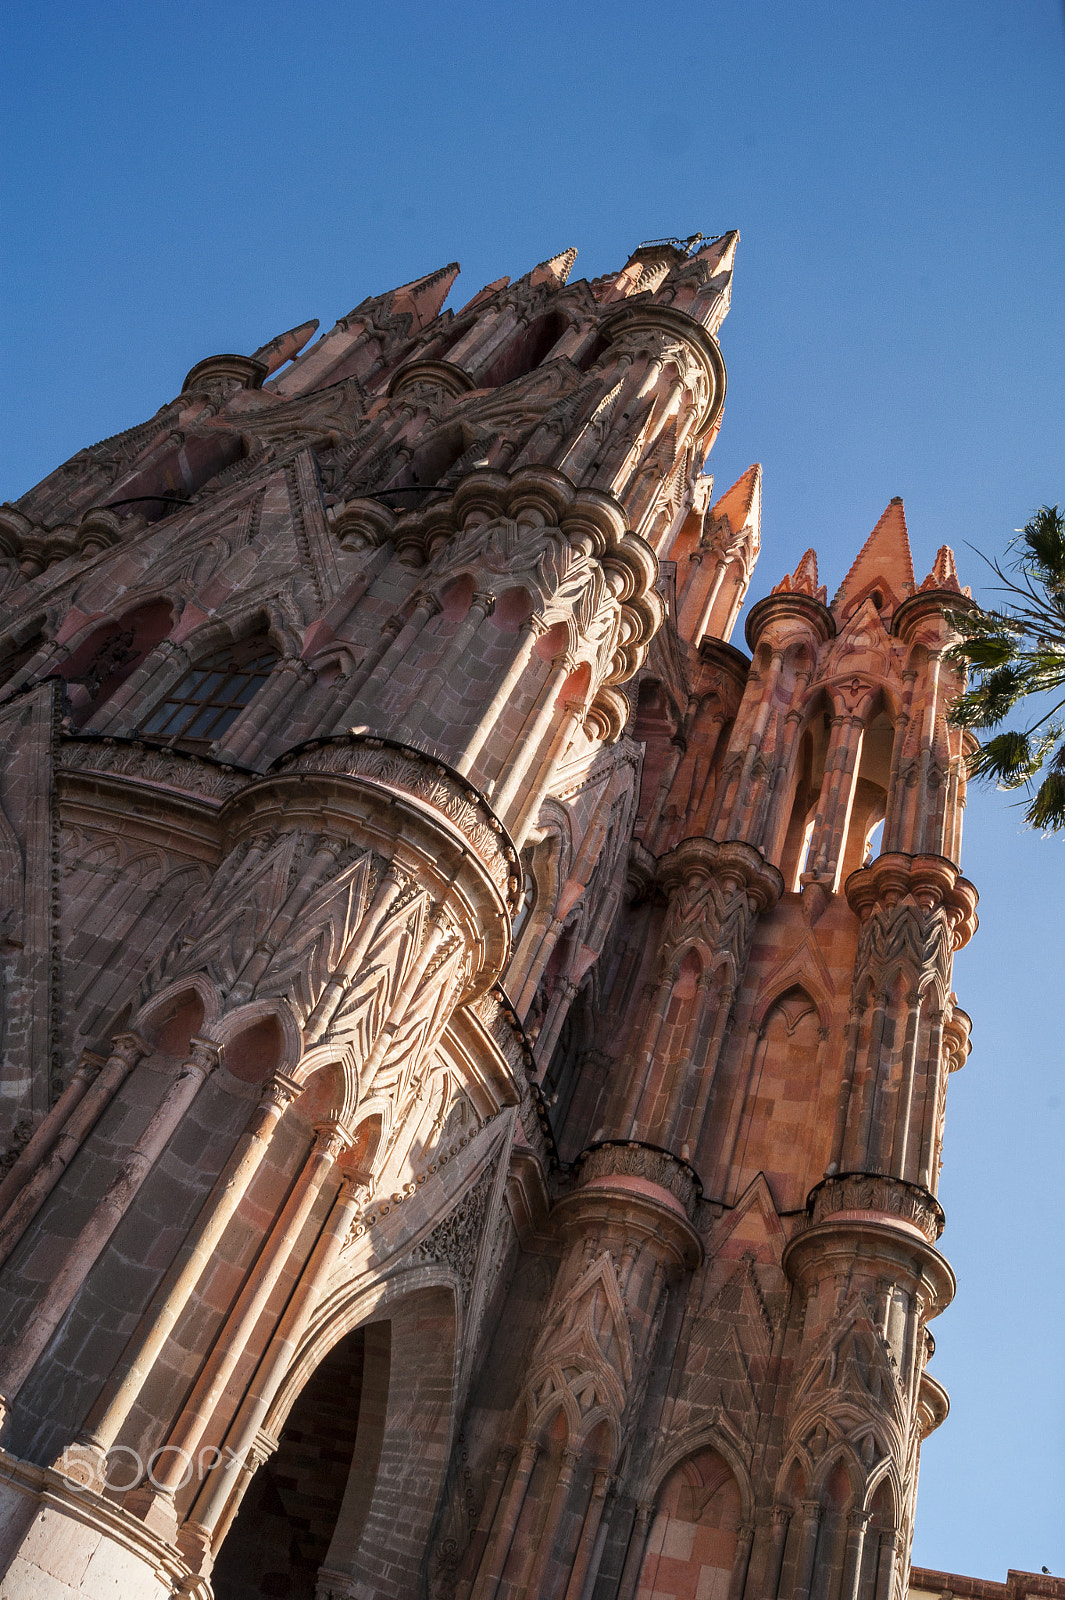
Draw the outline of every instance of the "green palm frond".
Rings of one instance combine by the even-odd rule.
[[[1065,689],[1065,514],[1057,505],[1040,507],[1018,533],[1007,572],[998,562],[988,561],[1009,603],[999,608],[967,607],[949,615],[957,640],[947,658],[969,670],[972,679],[951,710],[953,725],[970,730],[997,730],[1013,710],[1033,696],[1049,697]],[[1024,728],[1008,728],[994,734],[968,761],[970,775],[1007,789],[1032,788],[1037,775],[1047,769],[1024,814],[1028,823],[1045,831],[1065,830],[1065,747],[1062,724],[1056,719],[1065,702],[1060,699]]]

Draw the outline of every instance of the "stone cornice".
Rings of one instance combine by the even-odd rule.
[[[812,595],[792,591],[771,594],[758,601],[749,612],[745,625],[745,638],[752,651],[756,648],[762,633],[769,624],[782,618],[794,618],[808,625],[816,634],[820,643],[825,643],[835,637],[837,631],[835,621],[829,609]]]
[[[929,855],[909,855],[891,852],[883,854],[848,877],[844,886],[849,905],[863,921],[879,906],[890,908],[908,897],[928,915],[943,909],[950,921],[954,951],[963,948],[976,930],[978,921],[976,911],[978,896],[975,887],[963,877],[958,867],[945,857]]]
[[[784,879],[776,867],[765,861],[760,851],[743,841],[733,840],[719,842],[705,837],[694,837],[682,841],[658,862],[657,884],[667,892],[685,883],[713,880],[732,890],[746,892],[760,913],[776,904],[784,890]]]

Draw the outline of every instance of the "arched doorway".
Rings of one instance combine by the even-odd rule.
[[[216,1600],[313,1600],[317,1585],[341,1593],[357,1579],[372,1585],[380,1600],[401,1600],[420,1585],[431,1524],[437,1507],[453,1428],[456,1339],[456,1284],[450,1268],[427,1264],[397,1275],[383,1292],[379,1286],[345,1304],[342,1299],[293,1368],[275,1403],[278,1422],[264,1424],[279,1446],[254,1474],[218,1551],[211,1579]],[[301,1385],[293,1401],[289,1386]]]
[[[264,1597],[284,1597],[288,1600],[313,1600],[318,1571],[324,1565],[351,1478],[366,1378],[367,1330],[360,1328],[345,1336],[322,1361],[300,1393],[281,1432],[277,1451],[258,1468],[221,1549],[211,1577],[216,1600],[260,1600]]]

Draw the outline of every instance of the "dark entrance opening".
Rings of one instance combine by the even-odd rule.
[[[356,1439],[362,1395],[366,1342],[364,1329],[359,1328],[342,1339],[316,1369],[298,1397],[281,1432],[278,1450],[257,1471],[220,1550],[211,1580],[217,1600],[262,1600],[266,1597],[283,1597],[287,1600],[313,1600],[317,1573],[325,1562],[348,1483]]]

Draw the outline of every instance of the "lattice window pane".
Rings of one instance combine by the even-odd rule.
[[[216,653],[187,672],[150,714],[141,731],[185,748],[205,749],[225,732],[267,679],[279,657],[278,653],[261,635]]]

